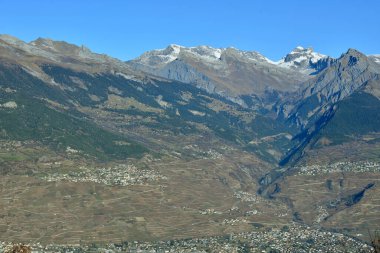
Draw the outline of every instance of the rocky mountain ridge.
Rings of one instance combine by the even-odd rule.
[[[238,96],[254,94],[262,97],[265,93],[274,91],[283,92],[293,91],[299,88],[297,84],[308,79],[307,71],[300,73],[294,69],[296,65],[288,65],[294,61],[280,62],[274,62],[257,52],[244,51],[233,48],[216,49],[211,47],[205,46],[194,47],[188,48],[175,45],[170,45],[166,49],[150,51],[135,59],[128,62],[132,69],[143,71],[147,73],[192,84],[204,89],[211,93],[216,93],[229,98],[233,98],[241,104],[245,103]],[[298,66],[306,69],[306,65]]]
[[[94,73],[101,72],[123,73],[133,79],[139,80],[143,79],[145,75],[141,75],[138,71],[133,71],[122,61],[103,54],[94,53],[85,46],[79,46],[62,41],[55,41],[50,39],[40,38],[37,39],[28,43],[12,36],[2,34],[4,35],[0,35],[0,54],[3,59],[6,59],[6,62],[16,64],[22,66],[24,70],[40,79],[53,85],[56,85],[45,73],[40,67],[41,64],[53,64],[77,70]]]
[[[265,93],[280,92],[280,93],[293,92],[300,88],[299,84],[311,78],[310,74],[316,73],[327,67],[333,58],[314,52],[312,48],[297,47],[282,59],[278,61],[272,61],[256,51],[245,51],[234,48],[213,48],[208,46],[186,47],[175,45],[170,45],[165,49],[149,51],[137,58],[128,62],[131,68],[159,76],[184,82],[191,83],[212,93],[216,93],[226,97],[231,98],[243,105],[244,101],[240,97],[243,95],[253,95],[262,98]]]

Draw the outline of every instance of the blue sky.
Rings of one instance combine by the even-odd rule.
[[[125,60],[136,57],[145,51],[164,47],[172,43],[186,46],[209,45],[215,47],[226,47],[233,46],[241,49],[258,51],[274,60],[279,59],[299,44],[305,47],[312,46],[316,51],[337,57],[349,48],[355,48],[367,54],[380,54],[380,0],[321,0],[317,1],[285,0],[190,0],[102,0],[0,0],[0,33],[13,35],[25,41],[30,41],[40,37],[46,37],[58,40],[63,40],[80,45],[84,44],[95,52],[104,53]]]

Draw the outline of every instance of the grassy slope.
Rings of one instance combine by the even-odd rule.
[[[5,87],[10,87],[18,92],[12,93],[0,92],[0,104],[15,100],[18,106],[16,109],[0,108],[0,128],[2,133],[1,137],[10,140],[31,140],[40,141],[57,150],[64,150],[69,146],[91,156],[95,156],[100,159],[106,159],[111,158],[122,159],[136,156],[140,156],[147,151],[145,148],[118,135],[105,130],[96,125],[78,117],[74,117],[70,111],[60,112],[48,107],[47,104],[36,98],[45,95],[49,98],[64,102],[64,95],[42,83],[37,79],[30,76],[26,73],[19,69],[7,68],[2,68],[0,74],[0,83]],[[126,142],[130,145],[117,145],[118,141]]]
[[[338,108],[336,111],[334,116],[325,128],[321,132],[321,136],[327,138],[333,142],[333,144],[340,144],[344,142],[349,141],[362,135],[363,135],[380,131],[380,100],[370,94],[363,92],[359,92],[352,95],[338,104]]]
[[[128,141],[129,145],[118,146],[114,142],[121,141],[127,141],[125,138],[104,130],[97,126],[88,122],[57,111],[47,107],[45,104],[37,100],[21,98],[12,99],[19,105],[17,109],[0,109],[0,128],[5,131],[5,138],[19,140],[32,140],[41,141],[58,150],[64,150],[69,146],[90,155],[103,159],[109,157],[122,159],[132,156],[140,155],[146,151],[142,146]]]
[[[133,121],[134,125],[143,125],[149,129],[164,130],[184,134],[201,133],[194,123],[205,125],[217,136],[225,140],[244,146],[253,139],[290,131],[285,126],[264,115],[258,117],[249,124],[237,115],[254,115],[259,113],[241,107],[217,95],[210,94],[191,85],[170,81],[138,82],[126,79],[121,76],[108,74],[87,74],[52,65],[43,65],[43,69],[61,88],[48,85],[15,66],[1,66],[0,71],[0,84],[16,90],[21,104],[28,104],[29,111],[18,107],[17,112],[24,117],[23,126],[17,127],[8,133],[14,132],[13,138],[23,137],[21,135],[33,136],[38,140],[46,138],[53,142],[56,147],[72,146],[73,148],[84,149],[89,153],[98,155],[99,152],[107,156],[124,149],[121,154],[142,153],[141,147],[133,146],[116,146],[111,143],[119,137],[110,137],[105,133],[99,134],[98,127],[87,122],[84,128],[69,115],[74,115],[79,118],[84,116],[76,110],[73,102],[81,106],[92,108],[101,108],[105,111],[111,111],[119,115],[138,115],[151,120]],[[118,96],[128,99],[132,99],[145,106],[152,108],[159,112],[145,111],[132,107],[125,109],[104,107],[110,93],[110,88],[118,91]],[[276,162],[266,150],[271,150],[276,145],[280,145],[279,152],[287,149],[286,141],[284,137],[276,139],[273,143],[267,143],[259,150],[247,148],[256,153],[261,153],[270,160]],[[62,113],[47,108],[45,104],[33,98],[46,98],[70,109]],[[53,137],[48,135],[58,133],[55,129],[66,125],[70,130],[61,132],[65,138]],[[230,109],[222,110],[214,110],[209,106],[214,100]],[[158,96],[170,106],[162,107],[157,100]],[[16,121],[17,116],[7,115],[9,121]],[[183,94],[190,94],[190,99],[184,101]],[[195,115],[190,111],[197,111],[205,115]],[[50,114],[51,121],[43,115]],[[76,125],[78,129],[74,130],[70,125]],[[125,155],[115,154],[117,158]],[[44,122],[42,129],[39,121]],[[97,96],[95,100],[90,96]],[[92,138],[93,135],[101,137]]]

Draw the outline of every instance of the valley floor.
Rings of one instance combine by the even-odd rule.
[[[34,252],[371,252],[367,228],[375,232],[379,227],[378,215],[379,211],[378,185],[380,166],[378,162],[360,161],[305,165],[293,168],[278,184],[278,191],[272,199],[257,194],[259,179],[269,168],[249,153],[232,148],[224,149],[219,147],[200,152],[197,158],[183,159],[173,156],[154,157],[148,154],[144,158],[93,164],[74,153],[60,154],[50,151],[36,143],[7,142],[2,144],[0,155],[3,163],[0,180],[0,241],[3,241],[0,252],[7,252],[14,243],[23,243],[30,246]]]

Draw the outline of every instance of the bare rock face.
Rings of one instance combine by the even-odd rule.
[[[319,135],[323,129],[327,128],[336,137],[340,131],[340,128],[344,128],[344,124],[349,124],[350,117],[357,118],[357,129],[351,129],[347,130],[345,136],[352,135],[358,135],[369,132],[367,128],[362,125],[372,121],[376,122],[377,104],[376,97],[378,98],[380,94],[380,69],[376,63],[369,57],[354,49],[349,49],[346,53],[342,54],[339,58],[332,61],[329,67],[317,74],[311,79],[304,83],[305,88],[300,90],[295,94],[286,98],[286,100],[278,109],[278,114],[292,124],[297,125],[301,130],[295,141],[298,143],[284,160],[283,164],[287,163],[291,157],[302,154],[306,147],[312,145],[323,135]],[[360,115],[354,115],[344,114],[344,112],[353,111],[363,113],[359,109],[364,102],[372,98],[374,102],[366,107],[368,113],[368,117],[359,118]],[[329,125],[334,119],[338,111],[341,116],[334,126]],[[343,102],[344,107],[343,112],[339,110]]]
[[[339,58],[330,62],[328,67],[311,79],[304,83],[304,89],[299,91],[298,95],[290,99],[282,105],[282,113],[287,117],[293,118],[296,123],[305,126],[310,123],[310,119],[316,119],[334,104],[342,100],[368,83],[368,81],[378,79],[379,75],[379,70],[367,56],[354,49],[350,49]]]

